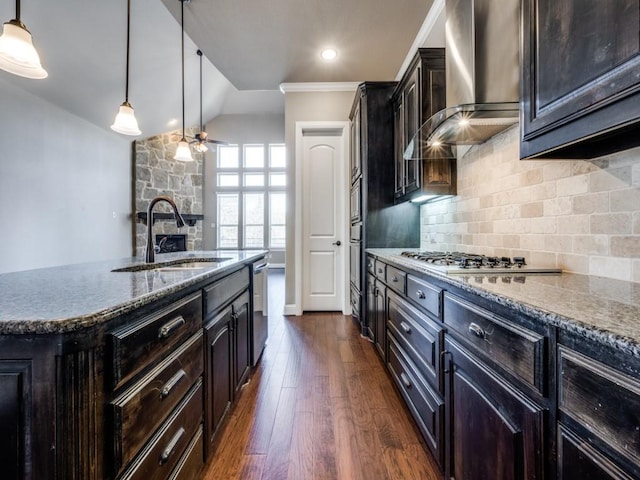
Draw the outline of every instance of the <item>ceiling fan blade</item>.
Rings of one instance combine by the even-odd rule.
[[[208,138],[203,142],[216,144],[223,145],[229,145],[228,142],[222,141],[221,140],[209,139]]]

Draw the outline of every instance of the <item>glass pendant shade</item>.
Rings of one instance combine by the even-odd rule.
[[[194,150],[199,153],[204,153],[209,150],[205,143],[196,143],[194,146]]]
[[[182,138],[178,145],[174,159],[180,161],[193,161],[190,150],[189,145],[185,138]]]
[[[119,108],[119,112],[116,116],[114,123],[111,127],[112,130],[122,134],[136,136],[141,134],[137,121],[134,114],[134,110],[128,102],[124,102]]]
[[[13,20],[4,23],[3,32],[0,36],[0,68],[13,74],[28,78],[37,79],[47,78],[48,74],[41,64],[39,56],[32,43],[32,38],[30,33],[22,23],[18,20]]]

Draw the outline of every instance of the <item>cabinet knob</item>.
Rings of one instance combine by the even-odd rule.
[[[405,386],[407,388],[411,388],[412,385],[411,382],[405,373],[403,371],[400,376],[402,382]]]
[[[186,323],[184,318],[181,315],[168,322],[161,327],[158,331],[158,338],[163,339],[168,337],[176,331],[180,327]]]
[[[177,373],[168,380],[161,390],[161,399],[168,397],[174,387],[179,383],[182,378],[186,377],[186,372],[181,368]]]
[[[405,322],[401,322],[400,325],[402,329],[405,333],[409,334],[411,333],[411,329],[409,325],[408,326]]]
[[[478,325],[474,323],[471,323],[468,328],[469,333],[470,333],[474,335],[479,338],[484,339],[486,338],[486,333],[483,328],[482,328]]]
[[[423,291],[421,290],[417,290],[416,295],[419,299],[425,299],[426,297]]]
[[[397,283],[398,281],[398,280],[397,276],[393,275],[391,280],[393,281],[391,282]]]
[[[167,445],[162,454],[160,460],[160,464],[163,465],[167,462],[174,451],[178,443],[185,432],[185,430],[182,426],[178,431],[172,438]]]

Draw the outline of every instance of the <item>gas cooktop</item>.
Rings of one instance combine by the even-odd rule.
[[[561,269],[553,268],[537,267],[528,265],[524,257],[494,257],[476,254],[457,252],[448,252],[426,251],[422,252],[410,251],[401,252],[402,256],[421,262],[422,266],[437,272],[452,274],[489,274],[516,273],[520,274],[529,273],[561,273]]]

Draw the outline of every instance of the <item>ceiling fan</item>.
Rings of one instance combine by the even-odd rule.
[[[188,142],[193,145],[196,152],[203,153],[208,150],[207,143],[223,145],[228,145],[228,143],[223,141],[208,138],[207,132],[205,130],[205,126],[203,122],[202,86],[203,82],[202,65],[202,59],[203,53],[199,48],[196,53],[199,57],[200,67],[200,132],[196,134],[194,140]]]

